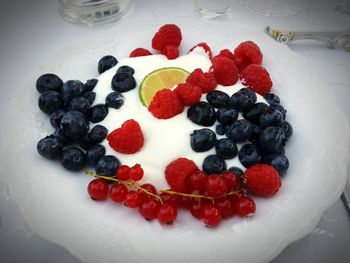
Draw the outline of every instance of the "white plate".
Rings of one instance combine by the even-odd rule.
[[[263,65],[270,71],[274,84],[273,91],[281,97],[282,103],[288,110],[288,120],[293,124],[295,132],[287,147],[287,152],[291,165],[288,173],[283,180],[283,187],[277,197],[266,199],[256,198],[257,213],[250,219],[233,218],[225,221],[216,229],[207,229],[187,213],[181,213],[175,225],[163,227],[157,222],[146,222],[134,211],[109,202],[101,203],[91,201],[85,191],[90,178],[82,173],[71,173],[64,170],[59,164],[45,160],[36,153],[36,142],[51,131],[48,119],[37,107],[38,94],[35,89],[35,80],[42,73],[53,72],[65,79],[80,79],[84,81],[97,75],[96,64],[101,55],[112,54],[118,57],[126,57],[133,48],[140,47],[150,48],[150,39],[159,26],[170,21],[142,21],[130,24],[121,21],[115,28],[97,33],[95,38],[88,42],[64,48],[55,55],[37,72],[33,72],[33,82],[18,93],[16,102],[9,111],[11,117],[1,130],[1,175],[9,187],[11,196],[20,206],[29,225],[40,235],[47,239],[62,245],[84,262],[250,262],[267,262],[277,255],[285,246],[311,232],[323,213],[339,196],[346,182],[346,164],[349,159],[350,131],[346,121],[337,106],[334,97],[318,80],[310,66],[299,56],[283,45],[276,43],[261,32],[236,27],[228,22],[203,22],[182,18],[175,22],[182,28],[184,40],[181,47],[183,53],[196,43],[206,41],[216,53],[222,48],[232,49],[242,41],[252,40],[260,46],[264,55]]]

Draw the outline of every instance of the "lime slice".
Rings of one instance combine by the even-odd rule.
[[[139,93],[140,98],[143,104],[148,107],[152,100],[154,96],[159,90],[172,88],[175,85],[185,82],[190,73],[182,68],[172,67],[169,67],[158,69],[148,74],[143,80],[140,86]]]

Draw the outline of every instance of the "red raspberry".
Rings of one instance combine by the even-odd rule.
[[[202,95],[202,91],[199,87],[192,84],[184,83],[180,83],[182,84],[178,84],[174,91],[179,97],[184,105],[186,106],[190,106],[200,101]]]
[[[138,152],[142,147],[144,143],[144,139],[143,134],[139,125],[137,121],[131,119],[124,122],[121,127],[113,131],[107,136],[107,140],[112,148],[120,153],[131,154]]]
[[[202,92],[202,93],[206,93],[215,89],[217,85],[217,83],[213,73],[210,72],[206,73],[203,72],[202,69],[198,68],[193,71],[186,80],[186,83],[192,84],[197,86],[201,88]]]
[[[207,204],[202,208],[201,215],[201,219],[206,226],[209,227],[216,227],[220,223],[222,218],[220,208],[213,204]]]
[[[238,215],[242,217],[247,217],[251,216],[255,213],[256,209],[256,205],[253,199],[247,196],[243,196],[245,195],[238,197],[237,204],[236,203],[237,207],[236,210]]]
[[[269,165],[265,164],[257,164],[250,167],[244,172],[243,177],[246,180],[245,185],[248,190],[253,193],[259,196],[268,197],[272,196],[277,193],[282,184],[281,179],[277,170],[273,167]]]
[[[172,224],[175,220],[177,216],[177,207],[173,204],[169,203],[165,203],[161,205],[158,210],[157,217],[160,223],[165,224]]]
[[[265,68],[259,65],[254,64],[250,64],[252,65],[247,66],[241,73],[240,77],[242,81],[242,84],[248,86],[254,90],[254,91],[263,96],[271,91],[272,86],[273,84],[272,82],[269,74]]]
[[[193,174],[194,172],[198,170],[198,168],[194,162],[193,161],[186,158],[178,158],[166,166],[165,173],[166,179],[168,183],[172,190],[180,192],[185,192],[186,188],[185,185],[186,178]]]
[[[239,45],[238,45],[234,51],[234,60],[239,70],[240,71],[244,70],[248,65],[252,64],[256,64],[260,65],[262,61],[263,56],[260,50],[260,49],[254,42],[250,41],[245,41],[247,42],[243,42]]]
[[[152,55],[152,54],[149,50],[142,48],[138,48],[134,49],[130,54],[129,57],[136,57],[145,56]]]
[[[206,188],[205,188],[208,195],[214,197],[224,195],[227,191],[227,186],[225,180],[218,174],[213,174],[209,175],[206,181]]]
[[[180,44],[182,39],[182,36],[180,28],[177,25],[173,24],[167,24],[163,26],[162,26],[154,36],[152,40],[152,46],[155,50],[162,51],[166,46],[170,45],[174,46],[179,47]]]
[[[163,90],[158,91],[155,95],[149,106],[148,110],[153,114],[153,116],[159,119],[167,119],[175,116],[183,111],[184,107],[180,99],[176,93],[171,90],[167,89],[163,89]]]
[[[228,58],[227,57],[215,56],[212,60],[212,70],[216,79],[217,83],[225,86],[229,86],[234,84],[237,82],[238,78],[238,70],[234,62]]]
[[[208,45],[208,44],[204,42],[200,42],[202,43],[199,43],[190,49],[189,52],[191,52],[198,47],[202,48],[205,52],[205,54],[206,52],[211,60],[212,57],[212,53],[211,49]]]
[[[95,179],[91,181],[88,186],[88,192],[91,198],[91,199],[100,201],[106,199],[108,195],[109,187],[108,183],[103,179]]]
[[[179,50],[177,46],[169,45],[165,46],[162,50],[161,53],[166,56],[169,60],[171,60],[175,59],[179,57]]]
[[[225,57],[230,59],[234,61],[234,56],[232,52],[228,49],[224,49],[222,50],[221,50],[219,54],[217,56],[221,57]]]

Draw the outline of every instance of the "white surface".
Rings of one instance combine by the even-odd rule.
[[[11,93],[23,87],[33,79],[33,73],[37,70],[39,65],[43,63],[64,47],[91,38],[97,31],[106,30],[115,26],[118,35],[118,23],[112,26],[98,29],[92,29],[73,26],[62,22],[56,13],[55,5],[46,3],[47,7],[43,6],[39,10],[33,6],[28,6],[24,8],[13,8],[11,13],[11,4],[5,12],[11,14],[20,13],[21,19],[11,16],[4,16],[0,19],[7,18],[6,27],[0,32],[7,36],[1,45],[1,57],[5,58],[1,67],[2,82],[15,88],[11,89],[2,88],[0,92],[2,101],[1,110],[5,113],[6,102],[9,98],[13,98]],[[333,208],[326,213],[323,220],[313,234],[292,246],[273,262],[294,262],[296,258],[301,262],[329,262],[329,254],[336,252],[331,258],[337,258],[337,262],[344,262],[348,252],[344,247],[349,237],[349,222],[339,202]],[[293,44],[292,48],[302,53],[313,64],[321,79],[336,89],[339,106],[349,118],[350,114],[347,102],[349,96],[349,77],[347,73],[349,66],[349,54],[341,50],[327,50],[320,44],[316,44],[316,48],[309,48],[299,44]],[[327,27],[331,29],[339,29],[345,22],[349,21],[348,17],[329,15],[321,9],[306,10],[301,16],[282,19],[257,17],[247,12],[239,6],[234,5],[237,9],[232,10],[232,24],[242,23],[261,28],[267,24],[283,27],[311,29],[319,29]],[[54,257],[57,262],[64,262],[58,257],[47,254],[58,249],[42,249],[42,241],[38,242],[38,251],[34,254],[31,241],[38,239],[23,223],[20,215],[12,216],[11,211],[15,211],[12,201],[8,199],[6,192],[3,192],[1,205],[6,208],[7,213],[1,214],[0,230],[5,229],[0,236],[3,247],[10,247],[12,241],[19,250],[27,251],[32,262],[43,261],[52,262]],[[171,10],[174,4],[167,3],[162,5],[159,1],[135,1],[135,8],[126,19],[139,19],[143,17],[158,17],[162,19],[173,20],[174,14],[170,15],[166,10]],[[96,48],[94,56],[86,59],[86,68],[95,68],[97,60],[96,55],[104,50]],[[9,249],[3,254],[5,259],[19,259],[11,262],[21,262],[21,256],[8,254]],[[74,62],[66,67],[71,67],[72,76],[66,76],[80,78],[74,68]],[[179,13],[189,16],[193,15],[191,10],[179,9]],[[63,258],[75,261],[66,254],[59,253]],[[134,36],[130,42],[138,40],[140,36]],[[321,22],[334,18],[331,22],[326,24]],[[22,104],[27,98],[17,98]],[[2,114],[0,120],[6,119],[6,114]],[[15,58],[19,58],[24,63],[19,63]],[[124,37],[120,39],[116,38],[121,44]],[[77,58],[72,53],[72,61]],[[24,158],[26,153],[17,157]],[[20,134],[25,137],[28,132]],[[26,230],[29,234],[23,236]],[[92,70],[90,75],[96,73]],[[44,26],[42,21],[47,21]],[[146,42],[140,42],[140,46]],[[16,2],[12,6],[20,3]],[[113,46],[108,46],[113,50]],[[77,179],[76,184],[80,183]],[[34,91],[31,95],[35,95]]]

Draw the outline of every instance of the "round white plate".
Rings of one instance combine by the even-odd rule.
[[[245,28],[238,28],[228,22],[206,22],[182,18],[175,21],[141,21],[137,23],[119,22],[116,27],[99,32],[91,41],[63,48],[37,72],[33,72],[33,81],[21,90],[9,111],[9,120],[1,128],[1,177],[9,186],[11,197],[19,204],[29,225],[42,237],[62,245],[84,262],[221,262],[267,262],[277,255],[285,246],[311,232],[323,213],[339,196],[346,182],[346,166],[349,156],[350,134],[348,124],[338,108],[334,97],[320,82],[308,64],[299,56],[283,45],[276,43],[263,33]],[[110,53],[120,58],[126,57],[133,48],[140,47],[150,48],[151,37],[163,23],[175,22],[181,27],[184,39],[181,47],[182,55],[194,44],[204,41],[208,43],[216,53],[222,48],[234,49],[241,41],[252,40],[260,46],[264,55],[263,64],[271,74],[274,84],[273,91],[279,95],[288,112],[288,120],[294,125],[294,134],[287,147],[287,154],[291,165],[288,173],[283,180],[283,186],[277,197],[266,199],[256,198],[257,213],[250,219],[233,218],[225,221],[216,229],[207,229],[187,213],[180,212],[177,222],[171,226],[162,226],[157,221],[145,222],[136,211],[119,206],[109,201],[103,203],[90,201],[85,188],[91,179],[82,173],[67,172],[56,162],[47,161],[36,153],[36,144],[38,140],[52,131],[47,116],[40,112],[37,106],[38,93],[35,89],[35,80],[41,73],[55,72],[64,79],[79,79],[83,81],[97,76],[96,66],[100,57]]]

